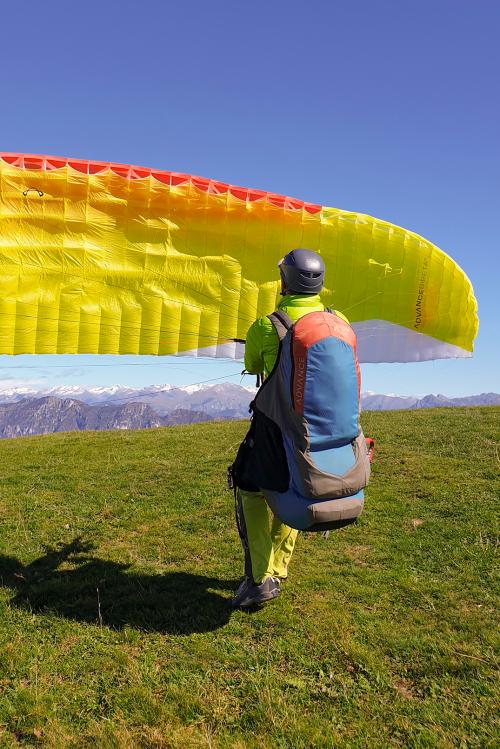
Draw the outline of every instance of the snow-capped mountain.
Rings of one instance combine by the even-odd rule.
[[[373,410],[398,410],[419,409],[443,407],[476,406],[487,406],[500,405],[500,394],[492,393],[485,393],[477,395],[451,398],[441,394],[420,396],[411,396],[389,395],[370,393],[361,394],[362,409],[366,411]]]
[[[4,387],[0,386],[0,402],[14,402],[26,397],[38,397],[47,396],[76,398],[85,402],[101,400],[112,401],[130,396],[139,397],[146,397],[169,393],[173,391],[190,394],[217,386],[201,383],[183,386],[176,386],[169,384],[157,384],[141,388],[136,388],[122,385],[87,387],[82,385],[64,385],[43,389],[24,386]],[[255,392],[255,388],[249,388],[241,386],[236,386],[248,392]]]
[[[255,397],[256,389],[225,383],[182,386],[156,385],[138,389],[124,386],[86,388],[82,386],[58,386],[42,392],[23,386],[0,389],[0,437],[84,429],[135,429],[212,420],[248,418],[250,401]],[[388,395],[368,392],[361,395],[363,411],[486,405],[500,405],[500,395],[493,393],[457,398],[449,398],[443,395],[412,396]]]
[[[7,388],[0,390],[0,403],[15,403],[25,399],[38,399],[43,397],[68,398],[82,402],[88,405],[124,405],[132,402],[147,405],[154,409],[158,415],[165,416],[179,409],[204,412],[215,418],[243,418],[247,416],[250,402],[255,395],[256,389],[229,383],[221,384],[201,384],[179,387],[168,384],[150,386],[140,389],[119,385],[108,387],[58,386],[43,391],[25,387]]]
[[[362,410],[389,410],[408,409],[413,408],[420,398],[417,396],[404,396],[393,394],[380,394],[371,392],[361,393]]]
[[[154,408],[161,416],[176,408],[197,409],[201,406],[211,412],[228,412],[228,416],[247,415],[249,403],[255,395],[257,389],[227,382],[215,384],[196,384],[184,386],[174,386],[170,384],[153,385],[142,388],[119,385],[104,387],[87,387],[79,385],[64,385],[42,390],[24,386],[0,388],[0,403],[12,403],[28,398],[40,398],[46,396],[75,399],[91,405],[104,404],[123,404],[131,402],[144,403]],[[420,396],[414,395],[382,394],[368,391],[361,394],[362,410],[388,410],[477,405],[500,405],[500,395],[495,393],[485,393],[478,395],[450,398],[442,394]]]

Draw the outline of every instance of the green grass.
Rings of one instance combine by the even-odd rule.
[[[225,471],[246,428],[244,423],[221,423],[137,432],[80,433],[1,441],[0,538],[0,747],[206,747],[307,749],[317,747],[498,747],[495,654],[497,591],[493,578],[497,539],[493,511],[499,491],[500,408],[483,408],[364,414],[364,431],[377,439],[376,459],[365,512],[358,524],[324,537],[312,534],[300,535],[286,587],[277,602],[253,614],[231,613],[227,603],[243,566],[234,520],[232,496],[225,490]]]

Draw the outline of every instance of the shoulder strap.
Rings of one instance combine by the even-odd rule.
[[[270,320],[274,327],[278,335],[280,341],[282,341],[286,335],[286,334],[293,326],[293,322],[289,316],[281,310],[278,310],[268,316],[269,321]]]

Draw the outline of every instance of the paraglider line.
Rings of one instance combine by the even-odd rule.
[[[187,388],[224,380],[232,377],[241,376],[241,372],[241,371],[220,377],[208,379],[203,381],[187,384],[187,385],[171,387],[163,392],[168,393],[175,391],[184,390]],[[146,397],[151,394],[146,393],[142,395],[132,395],[119,399],[113,400],[113,404],[120,404],[130,402],[135,402],[142,398]],[[99,405],[100,401],[87,401],[88,405]]]

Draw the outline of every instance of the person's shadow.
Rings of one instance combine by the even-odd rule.
[[[231,612],[228,598],[213,591],[232,590],[236,584],[234,580],[224,580],[180,572],[152,575],[129,572],[130,565],[99,559],[88,554],[94,547],[79,538],[57,549],[47,549],[45,554],[26,566],[15,558],[0,555],[0,584],[16,591],[9,604],[38,613],[53,613],[69,619],[120,629],[128,625],[142,630],[178,634],[200,633],[217,629],[228,622]],[[70,563],[67,569],[59,569],[64,562]]]

